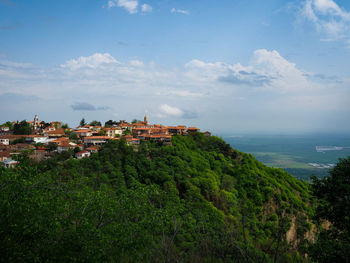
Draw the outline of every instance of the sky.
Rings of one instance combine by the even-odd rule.
[[[57,0],[0,0],[0,123],[10,120],[33,120],[35,113],[43,121],[61,121],[76,127],[83,117],[88,121],[97,120],[101,121],[142,119],[146,113],[151,123],[194,126],[217,133],[350,133],[350,1],[346,0],[216,0]]]

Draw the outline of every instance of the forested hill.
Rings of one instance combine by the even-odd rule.
[[[25,158],[16,169],[0,169],[1,204],[0,235],[1,261],[8,262],[196,262],[304,262],[304,247],[311,225],[306,218],[312,213],[310,206],[309,185],[294,178],[283,170],[267,167],[252,156],[236,151],[218,137],[206,137],[201,134],[191,136],[174,136],[171,146],[143,143],[136,149],[125,144],[124,140],[108,143],[97,153],[88,158],[78,160],[61,155],[37,164]]]

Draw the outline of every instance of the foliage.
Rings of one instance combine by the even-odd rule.
[[[94,120],[90,122],[89,125],[94,126],[101,126],[101,122],[96,120]]]
[[[105,127],[107,128],[114,125],[117,125],[119,123],[116,121],[110,120],[105,122]]]
[[[313,178],[313,183],[312,187],[313,193],[319,201],[316,211],[315,217],[320,223],[325,222],[330,222],[330,227],[320,231],[317,242],[311,245],[310,253],[313,258],[320,262],[350,262],[350,157],[344,159],[340,159],[336,166],[330,171],[330,175],[321,179]]]
[[[25,138],[23,137],[16,139],[9,143],[12,145],[14,145],[18,143],[25,143]]]
[[[86,125],[86,123],[85,118],[81,118],[83,119],[80,121],[80,126],[82,126]]]
[[[141,121],[137,119],[133,119],[131,123],[133,124],[136,123],[141,122]]]
[[[4,127],[5,126],[9,128],[11,131],[13,128],[13,126],[11,122],[9,121],[6,122],[0,125],[0,127]]]
[[[13,127],[13,134],[18,135],[28,135],[32,133],[32,128],[30,124],[25,120],[21,120],[23,121],[14,124]]]
[[[303,244],[306,218],[313,212],[306,202],[311,202],[307,183],[297,180],[282,170],[266,167],[251,156],[234,150],[220,138],[206,137],[198,133],[193,136],[173,136],[172,146],[160,146],[151,142],[143,142],[136,150],[123,140],[111,142],[103,146],[99,152],[81,160],[72,159],[73,152],[64,153],[35,165],[28,159],[22,159],[17,169],[0,169],[0,244],[4,261],[109,262],[302,262],[306,260],[298,247],[286,241],[286,234],[294,217],[300,234],[296,243]]]

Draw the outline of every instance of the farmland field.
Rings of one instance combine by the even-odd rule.
[[[328,174],[328,170],[337,162],[339,158],[350,156],[350,135],[319,135],[230,135],[222,136],[224,140],[230,144],[234,148],[240,151],[253,154],[258,160],[269,166],[281,168],[287,171],[298,178],[308,180],[312,174],[318,177],[322,177]],[[317,146],[330,146],[328,147],[323,147],[316,149]]]

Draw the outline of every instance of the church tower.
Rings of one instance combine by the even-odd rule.
[[[145,124],[148,124],[148,119],[146,114],[145,113],[144,120]]]
[[[38,130],[39,126],[39,119],[37,115],[35,115],[33,123],[33,130],[36,131]]]

